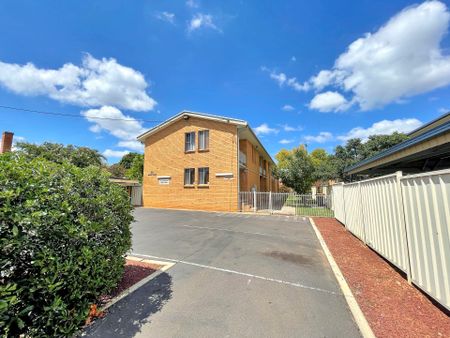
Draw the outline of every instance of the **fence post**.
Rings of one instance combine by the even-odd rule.
[[[396,171],[397,189],[397,200],[399,211],[399,218],[400,224],[403,234],[402,239],[404,243],[404,253],[406,260],[406,265],[407,271],[406,270],[407,277],[408,284],[412,284],[411,268],[408,239],[405,210],[402,188],[401,180],[402,176],[402,171]]]
[[[255,214],[257,210],[257,202],[256,198],[257,200],[256,188],[253,192],[254,202],[254,209],[253,207]]]
[[[271,215],[273,213],[272,208],[272,191],[270,191],[269,194],[269,211]]]

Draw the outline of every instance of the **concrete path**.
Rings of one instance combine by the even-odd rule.
[[[133,226],[133,254],[146,255],[159,260],[171,259],[177,264],[113,306],[105,318],[96,322],[86,332],[89,337],[306,337],[361,337],[359,332],[317,239],[308,221],[287,216],[271,216],[162,210],[140,208],[135,211],[136,222]]]

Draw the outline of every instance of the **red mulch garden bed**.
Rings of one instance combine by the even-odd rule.
[[[140,261],[130,260],[127,259],[125,266],[124,273],[121,280],[118,284],[116,288],[106,295],[101,296],[99,300],[99,304],[92,304],[85,324],[89,326],[95,318],[100,318],[105,316],[105,312],[98,309],[104,306],[115,297],[119,295],[124,291],[161,268],[161,266]]]
[[[383,259],[367,247],[359,240],[348,232],[341,223],[331,218],[313,218],[335,260],[341,270],[369,324],[377,337],[450,337],[450,317],[415,287],[409,284],[405,278]]]
[[[153,273],[158,270],[161,266],[139,261],[132,260],[128,260],[127,259],[123,276],[117,287],[107,295],[102,296],[100,299],[101,304],[104,305],[112,299],[117,296],[125,290],[132,286]]]

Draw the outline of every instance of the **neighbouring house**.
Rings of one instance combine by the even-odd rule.
[[[449,112],[409,133],[409,139],[345,169],[344,172],[348,175],[383,175],[401,171],[405,174],[411,174],[450,168],[450,112]]]
[[[130,199],[130,201],[131,205],[136,206],[142,206],[142,185],[137,180],[133,180],[122,178],[110,178],[110,181],[123,187],[127,192]]]
[[[319,180],[315,182],[314,183],[311,188],[311,194],[314,195],[330,195],[332,190],[332,186],[336,183],[334,180],[328,180],[322,181],[324,180]]]
[[[279,182],[272,174],[272,169],[275,163],[246,121],[225,117],[187,111],[184,111],[139,136],[138,140],[145,145],[144,160],[143,195],[143,205],[147,207],[226,211],[237,211],[239,207],[239,192],[257,191],[261,192],[278,191]]]

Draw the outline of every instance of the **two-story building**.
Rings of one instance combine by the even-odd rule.
[[[239,191],[278,191],[278,181],[272,174],[274,162],[246,121],[231,118],[184,111],[139,136],[138,140],[145,144],[143,187],[143,207],[228,211],[239,211]]]

